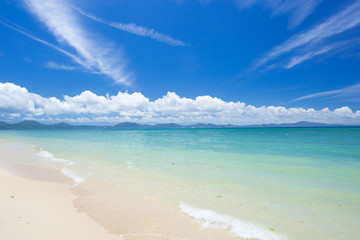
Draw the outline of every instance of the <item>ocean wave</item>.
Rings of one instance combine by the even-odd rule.
[[[80,184],[84,181],[84,178],[76,174],[71,170],[64,168],[60,170],[62,171],[61,172],[66,176],[70,178],[75,182],[75,186],[79,185]]]
[[[51,153],[50,152],[39,149],[38,155],[42,158],[57,162],[62,162],[70,164],[68,165],[72,165],[75,163],[70,161],[69,160],[57,158]],[[80,184],[84,181],[84,178],[74,173],[75,172],[71,170],[66,168],[62,168],[61,171],[64,175],[70,178],[75,182],[75,186],[79,185]]]
[[[56,162],[66,162],[70,165],[72,165],[75,163],[70,161],[69,160],[57,158],[51,153],[47,151],[41,150],[40,151],[38,154],[40,157],[44,158],[49,159]]]
[[[272,240],[286,240],[287,238],[270,230],[265,229],[252,223],[248,223],[236,218],[229,216],[219,214],[212,210],[206,209],[201,209],[195,208],[184,203],[181,201],[179,206],[182,212],[189,216],[194,218],[201,224],[203,228],[214,228],[218,229],[229,230],[236,236],[246,239]]]

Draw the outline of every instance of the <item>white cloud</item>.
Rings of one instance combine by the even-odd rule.
[[[74,66],[72,66],[66,65],[62,63],[56,63],[51,61],[49,62],[48,62],[44,65],[46,68],[58,70],[72,71],[78,69]]]
[[[252,67],[251,72],[271,63],[280,57],[290,53],[294,54],[291,58],[290,62],[285,65],[285,69],[300,63],[300,60],[308,60],[322,53],[326,53],[320,49],[331,49],[342,48],[342,44],[335,45],[330,38],[337,35],[345,32],[360,25],[360,1],[357,0],[338,13],[330,17],[320,24],[316,25],[308,30],[296,35],[295,35],[283,43],[275,47],[262,57],[258,59]],[[311,54],[306,55],[307,53]]]
[[[167,44],[175,46],[186,46],[189,45],[179,40],[174,39],[170,36],[156,31],[154,29],[148,28],[131,23],[127,24],[123,23],[110,23],[109,25],[115,28],[134,34],[139,36],[148,37],[157,41],[166,43]]]
[[[271,9],[273,15],[279,15],[288,14],[290,15],[289,26],[291,28],[298,26],[302,22],[313,12],[316,7],[323,0],[290,0],[292,1],[286,0],[238,0],[238,4],[241,10],[242,9],[248,8],[256,4],[260,4],[266,7]]]
[[[304,49],[305,51],[291,58],[289,63],[284,66],[285,69],[289,69],[297,65],[309,60],[313,58],[327,53],[344,52],[349,49],[352,49],[360,43],[360,38],[356,38],[348,40],[342,41],[341,41],[321,46],[317,49],[312,49],[314,50],[308,49],[309,50]]]
[[[156,30],[142,26],[140,26],[134,23],[124,23],[108,22],[90,13],[88,13],[81,9],[76,7],[73,7],[74,9],[80,13],[80,14],[93,20],[107,25],[120,30],[124,31],[140,36],[144,37],[148,37],[154,40],[165,43],[169,45],[178,46],[186,46],[189,45],[183,42],[184,41],[177,40],[166,34],[158,32]]]
[[[0,18],[0,23],[7,27],[24,35],[33,40],[43,44],[65,55],[71,58],[76,62],[86,68],[87,68],[87,65],[78,57],[61,48],[58,47],[42,39],[36,37],[26,31],[22,28],[13,24],[4,22]]]
[[[270,106],[255,107],[241,102],[226,102],[216,97],[200,96],[193,99],[180,97],[176,93],[170,92],[158,99],[151,101],[142,94],[137,92],[131,94],[119,92],[116,96],[99,96],[87,90],[76,96],[66,96],[62,99],[43,97],[37,94],[29,92],[24,88],[11,83],[0,83],[0,111],[4,118],[21,114],[19,119],[30,118],[47,121],[61,121],[83,123],[114,123],[126,121],[145,123],[168,123],[172,122],[183,124],[200,123],[233,124],[243,125],[250,124],[277,123],[288,123],[300,121],[307,121],[327,123],[360,124],[360,111],[353,112],[349,107],[343,107],[332,111],[327,108],[320,110],[297,108],[290,108]]]
[[[319,55],[325,54],[326,53],[334,49],[335,48],[335,44],[334,46],[326,46],[321,49],[316,50],[305,53],[302,55],[298,55],[291,58],[290,62],[286,65],[284,67],[285,69],[289,69],[295,66],[313,58]]]
[[[312,94],[297,98],[293,101],[298,101],[303,100],[317,98],[344,98],[359,97],[360,95],[360,83],[353,85],[341,89],[330,91],[321,92]]]
[[[130,83],[129,74],[125,72],[125,62],[121,51],[115,49],[104,41],[100,40],[81,25],[74,12],[72,7],[68,4],[66,0],[62,1],[52,0],[23,0],[26,4],[27,9],[37,17],[57,39],[61,44],[65,44],[70,46],[77,52],[78,56],[81,60],[83,66],[94,71],[104,74],[111,78],[117,83],[128,84]]]

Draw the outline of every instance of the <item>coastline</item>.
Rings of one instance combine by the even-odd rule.
[[[28,239],[51,239],[55,240],[70,239],[86,239],[95,240],[100,239],[119,240],[123,238],[109,233],[100,225],[87,216],[76,211],[71,202],[77,197],[68,190],[70,181],[67,179],[59,178],[55,181],[51,180],[43,180],[26,178],[15,175],[2,166],[0,168],[0,200],[0,238],[17,240]],[[2,158],[6,157],[8,161],[11,160],[11,154],[2,152]]]
[[[221,239],[228,240],[241,238],[235,236],[227,227],[223,229],[205,228],[195,219],[184,214],[177,206],[144,196],[127,187],[112,183],[105,180],[88,178],[84,183],[77,184],[62,172],[59,167],[40,165],[32,160],[38,156],[30,151],[24,144],[12,142],[0,141],[0,150],[2,154],[0,161],[0,186],[1,190],[0,215],[0,237],[6,239],[104,239],[114,240],[119,239],[127,240],[148,239],[195,239],[199,240],[212,239]]]
[[[0,163],[14,175],[32,180],[60,183],[67,185],[67,191],[73,194],[72,205],[74,210],[90,218],[109,232],[127,239],[244,239],[278,240],[289,239],[352,239],[357,236],[359,192],[358,158],[360,151],[353,151],[358,144],[359,130],[353,129],[271,130],[261,130],[245,131],[241,130],[165,131],[160,132],[138,131],[28,131],[0,132]],[[289,142],[298,146],[295,152],[288,152]],[[1,158],[7,152],[9,159]]]

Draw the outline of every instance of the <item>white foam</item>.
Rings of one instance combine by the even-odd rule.
[[[76,174],[71,170],[64,168],[61,171],[64,175],[69,177],[75,182],[75,186],[79,185],[80,184],[84,181],[84,178]]]
[[[41,157],[44,158],[49,159],[56,162],[66,162],[70,165],[72,165],[75,163],[64,159],[57,158],[51,153],[47,151],[42,150],[37,154]]]
[[[55,156],[51,153],[50,152],[41,150],[38,154],[40,155],[38,156],[49,159],[53,161],[62,162],[68,162],[68,160],[62,159],[61,159],[54,157]]]
[[[192,207],[184,203],[180,202],[179,206],[182,212],[189,216],[194,218],[201,224],[203,228],[214,228],[226,230],[230,230],[234,235],[246,239],[272,240],[285,240],[288,239],[284,236],[263,228],[252,223],[248,223],[236,218],[229,216],[219,214],[214,211],[207,209],[200,209]]]
[[[132,168],[132,165],[130,161],[127,161],[127,168],[130,169]]]

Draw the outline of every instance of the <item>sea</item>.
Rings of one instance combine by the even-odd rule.
[[[292,239],[317,240],[345,240],[360,239],[360,128],[354,127],[324,128],[271,128],[203,129],[143,130],[12,130],[0,131],[0,139],[10,141],[25,143],[39,155],[39,161],[58,164],[64,174],[72,178],[77,185],[81,184],[89,178],[101,178],[131,187],[144,194],[177,205],[180,211],[199,222],[205,228],[217,228],[228,229],[236,236],[245,239],[278,240]]]

